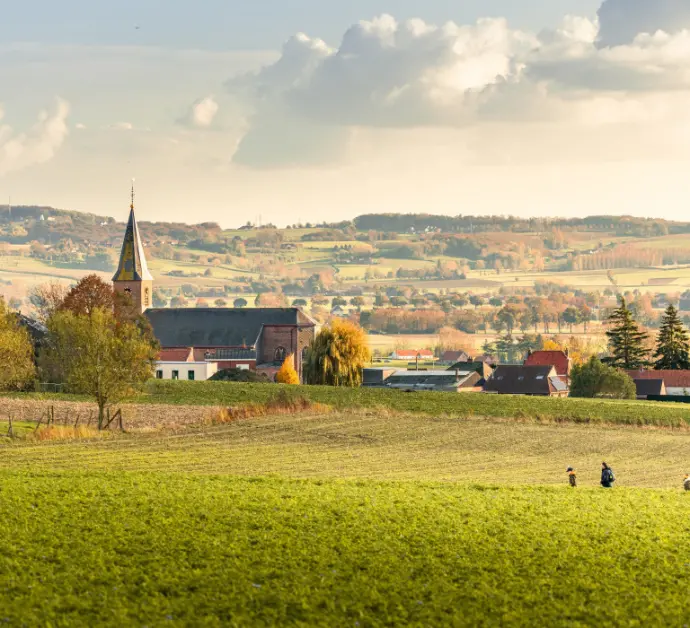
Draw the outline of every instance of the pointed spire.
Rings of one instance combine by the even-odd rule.
[[[119,262],[117,271],[113,277],[113,281],[139,281],[152,280],[152,277],[148,270],[143,247],[139,233],[134,210],[134,202],[135,196],[133,179],[132,183],[131,196],[130,215],[125,234]]]

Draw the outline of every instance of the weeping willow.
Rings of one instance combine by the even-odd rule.
[[[361,328],[350,322],[335,318],[333,322],[323,328],[313,341],[307,354],[304,372],[306,383],[314,385],[326,385],[340,387],[356,387],[362,384],[362,370],[364,366],[370,359],[370,353],[365,333]]]

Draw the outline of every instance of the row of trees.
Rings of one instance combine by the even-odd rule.
[[[662,319],[656,343],[652,345],[650,335],[639,326],[627,304],[625,299],[621,298],[620,305],[607,320],[611,327],[606,332],[609,342],[611,355],[604,359],[605,363],[613,367],[630,370],[652,367],[656,370],[673,370],[690,369],[690,340],[687,331],[684,327],[674,306],[669,304]]]

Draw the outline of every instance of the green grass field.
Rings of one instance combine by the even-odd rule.
[[[523,425],[506,422],[438,420],[426,417],[347,414],[266,418],[181,433],[128,435],[103,440],[0,444],[0,577],[0,621],[12,625],[144,625],[273,626],[682,625],[689,618],[685,583],[690,563],[688,543],[690,499],[678,490],[681,476],[671,477],[689,449],[690,432],[585,426]],[[598,460],[610,453],[621,485],[611,491],[596,488]],[[564,486],[566,463],[582,469],[577,491]],[[676,490],[630,488],[634,486],[671,486]]]
[[[288,389],[289,394],[306,397],[312,401],[329,405],[337,409],[366,408],[415,413],[437,417],[465,418],[484,417],[542,422],[597,424],[608,424],[687,427],[690,423],[690,404],[684,404],[593,399],[556,398],[517,396],[504,396],[473,393],[451,394],[432,392],[403,393],[396,390],[360,388],[355,389],[314,386],[295,386]],[[279,389],[275,384],[251,384],[222,382],[152,381],[146,391],[131,401],[138,403],[203,406],[232,406],[266,402],[274,398]],[[68,400],[83,401],[83,397],[58,394],[20,394],[14,398],[41,400]]]

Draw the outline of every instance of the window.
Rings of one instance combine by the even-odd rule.
[[[148,288],[146,288],[144,294],[144,305],[148,307],[150,304],[150,289]]]
[[[250,370],[250,368],[249,364],[237,364],[236,368],[239,370],[246,371]]]
[[[156,378],[159,379],[163,379],[163,371],[161,370],[157,370],[156,373]]]
[[[179,378],[179,371],[177,370],[173,370],[172,373],[172,379],[174,380],[178,380]]]
[[[282,362],[285,360],[287,353],[285,348],[283,347],[279,347],[275,349],[274,360],[277,362]]]
[[[191,370],[189,370],[188,373],[188,380],[190,381],[194,381],[195,379],[195,371]]]

